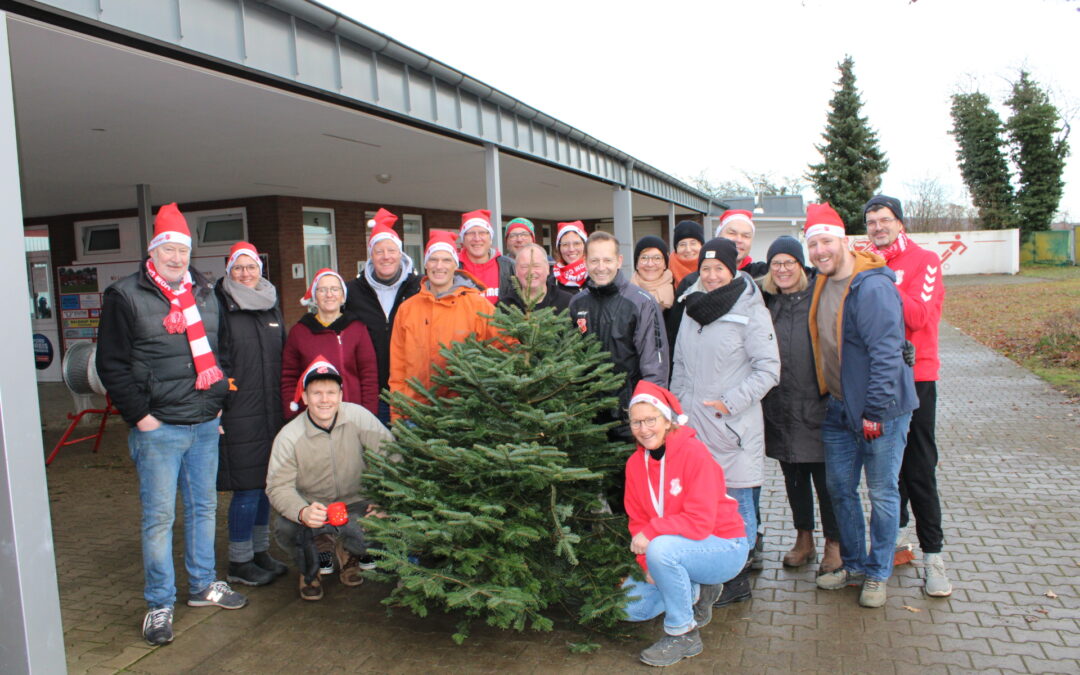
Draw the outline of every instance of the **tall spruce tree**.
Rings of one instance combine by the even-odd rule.
[[[1007,160],[1003,150],[1002,125],[1001,118],[991,106],[990,99],[981,92],[953,94],[951,109],[953,127],[950,133],[954,136],[958,145],[956,154],[962,177],[971,195],[973,205],[977,208],[981,227],[988,229],[1003,229],[1016,226],[1013,211],[1013,192]]]
[[[431,390],[414,380],[411,384],[426,400],[423,404],[396,393],[389,400],[409,421],[394,423],[395,439],[384,456],[372,456],[363,480],[371,497],[387,515],[364,520],[369,536],[381,546],[375,578],[399,582],[384,603],[408,608],[422,617],[432,610],[460,612],[463,618],[453,639],[464,641],[470,621],[479,620],[500,628],[550,630],[553,610],[560,608],[584,624],[608,630],[624,617],[625,597],[619,583],[637,567],[628,551],[627,519],[608,510],[600,499],[606,482],[619,481],[631,448],[607,442],[607,425],[595,423],[597,411],[617,405],[614,394],[622,380],[595,337],[581,335],[566,316],[550,310],[524,311],[499,305],[492,320],[505,338],[482,344],[473,337],[443,349],[448,367],[437,370]]]
[[[865,231],[862,208],[866,201],[876,193],[881,183],[881,177],[888,168],[888,162],[878,145],[876,132],[870,128],[867,118],[861,115],[862,103],[853,71],[854,62],[851,56],[847,56],[838,66],[840,73],[837,89],[830,103],[826,129],[823,134],[824,144],[815,146],[822,156],[823,162],[810,166],[807,176],[821,201],[829,201],[842,218],[849,232],[857,234]]]
[[[1025,238],[1032,232],[1049,229],[1063,194],[1064,184],[1062,177],[1068,152],[1067,133],[1063,133],[1064,125],[1056,107],[1051,103],[1047,94],[1025,71],[1021,71],[1019,80],[1013,83],[1011,95],[1005,102],[1013,112],[1005,126],[1011,147],[1011,156],[1017,168],[1018,188],[1015,199],[1015,215]]]

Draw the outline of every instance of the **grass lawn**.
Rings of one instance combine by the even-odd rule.
[[[943,313],[946,320],[980,342],[996,350],[1045,379],[1054,387],[1074,397],[1080,397],[1080,267],[1068,266],[1024,265],[1019,274],[1039,280],[1020,284],[998,284],[994,283],[961,285],[948,288]]]

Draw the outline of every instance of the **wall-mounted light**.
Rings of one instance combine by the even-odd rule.
[[[385,173],[379,173],[375,175],[376,181],[382,184],[388,184],[392,179],[392,175],[384,172]]]

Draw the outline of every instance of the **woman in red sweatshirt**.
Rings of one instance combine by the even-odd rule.
[[[713,603],[722,592],[723,583],[736,576],[744,565],[749,547],[736,501],[727,495],[722,469],[686,422],[679,402],[670,391],[643,380],[636,386],[629,408],[630,426],[638,447],[626,464],[625,506],[632,538],[630,546],[645,574],[645,582],[628,578],[624,584],[629,600],[626,610],[630,621],[647,621],[663,613],[666,636],[639,654],[643,663],[664,667],[701,653],[703,648],[698,629],[710,622]]]

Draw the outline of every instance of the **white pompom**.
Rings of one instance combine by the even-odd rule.
[[[687,425],[689,417],[685,414],[681,414],[676,417],[676,422],[680,425]]]
[[[291,401],[289,406],[291,411],[296,412],[299,410],[299,406],[298,406],[297,402],[293,401],[292,403]]]

